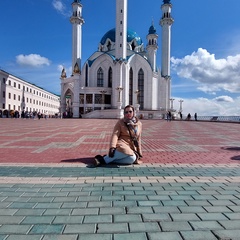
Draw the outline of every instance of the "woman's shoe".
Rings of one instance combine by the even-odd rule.
[[[94,158],[94,166],[97,167],[101,166],[102,165],[106,164],[104,160],[103,156],[99,155],[96,155]]]

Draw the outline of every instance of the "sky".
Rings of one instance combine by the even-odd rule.
[[[172,15],[174,22],[171,28],[171,73],[172,83],[171,98],[175,99],[172,106],[178,111],[180,107],[180,100],[183,100],[182,106],[184,115],[196,113],[200,116],[240,116],[240,0],[171,0],[172,6]],[[63,65],[66,69],[69,77],[71,72],[72,26],[69,20],[72,13],[71,0],[0,0],[0,7],[1,11],[0,18],[1,25],[0,32],[0,68],[24,80],[35,84],[55,94],[60,94],[60,76]],[[84,24],[82,28],[83,37],[82,46],[82,64],[98,49],[98,45],[103,35],[109,30],[115,27],[115,0],[82,0]],[[146,37],[149,28],[153,22],[159,36],[158,41],[157,66],[161,68],[161,27],[159,23],[162,14],[161,10],[162,0],[128,0],[128,27],[136,31],[146,45]]]

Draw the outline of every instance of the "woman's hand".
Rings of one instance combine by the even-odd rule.
[[[111,148],[110,147],[108,156],[111,158],[115,157],[114,156],[115,150],[115,148]]]

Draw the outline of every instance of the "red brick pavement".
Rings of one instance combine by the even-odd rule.
[[[86,164],[92,162],[92,157],[97,154],[106,154],[112,129],[117,120],[109,119],[43,119],[39,120],[25,119],[0,119],[0,163],[82,163]],[[144,157],[143,163],[186,164],[233,164],[240,163],[240,142],[239,133],[240,125],[232,123],[225,123],[185,121],[177,121],[167,122],[164,120],[142,120],[143,124],[143,129],[142,144]]]

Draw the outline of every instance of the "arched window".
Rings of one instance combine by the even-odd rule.
[[[112,68],[110,67],[108,71],[108,87],[111,88],[112,86]]]
[[[85,86],[88,87],[88,64],[86,64],[85,75]]]
[[[101,67],[100,67],[97,72],[97,87],[103,87],[104,86],[103,81],[103,71]]]
[[[130,68],[129,75],[129,104],[132,105],[133,103],[133,72],[132,68]]]
[[[141,68],[138,73],[138,85],[139,95],[139,99],[140,109],[143,109],[144,107],[144,72]]]

